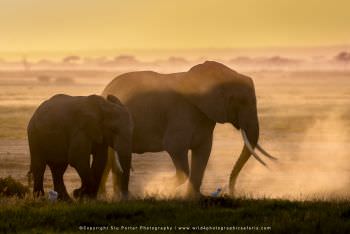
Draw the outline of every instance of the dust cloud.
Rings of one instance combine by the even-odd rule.
[[[177,187],[172,186],[170,182],[172,178],[173,178],[175,174],[170,172],[165,173],[163,172],[164,173],[159,173],[155,175],[144,185],[143,191],[143,196],[146,197],[150,197],[163,199],[178,198],[184,197],[188,183],[188,181],[184,183],[184,184]]]
[[[243,180],[238,189],[241,195],[246,195],[256,197],[272,197],[294,199],[302,200],[307,199],[331,199],[345,197],[349,194],[350,169],[349,154],[346,145],[349,140],[345,122],[343,120],[341,112],[333,109],[328,116],[316,119],[313,125],[311,126],[293,142],[286,142],[281,139],[274,139],[278,145],[274,145],[275,149],[274,154],[278,154],[279,160],[277,163],[269,162],[270,169],[267,170],[256,163],[247,167],[241,179]]]
[[[349,137],[346,123],[342,111],[330,110],[328,116],[315,117],[311,125],[302,132],[292,137],[282,137],[289,132],[284,132],[279,136],[266,137],[270,140],[263,140],[262,144],[266,150],[279,158],[277,162],[265,158],[269,168],[264,167],[253,158],[250,159],[239,175],[236,187],[236,196],[240,197],[263,198],[279,198],[295,200],[332,199],[343,198],[349,196],[350,168],[349,153],[346,148]],[[231,126],[219,125],[215,133],[213,151],[206,171],[201,191],[206,195],[210,195],[219,188],[224,189],[220,195],[228,194],[228,182],[230,173],[243,145],[239,132],[234,130]],[[175,170],[162,170],[155,173],[139,184],[139,195],[146,197],[165,198],[181,197],[185,194],[188,182],[178,188],[169,187],[168,181],[175,174]],[[168,169],[173,165],[168,161]]]

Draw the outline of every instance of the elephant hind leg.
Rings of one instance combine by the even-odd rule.
[[[36,197],[43,196],[44,194],[43,184],[44,174],[46,167],[46,163],[41,161],[37,161],[35,162],[31,162],[31,170],[33,174],[34,184],[33,193],[34,197]]]
[[[170,128],[167,131],[163,142],[164,148],[169,154],[176,169],[176,173],[175,178],[173,178],[170,184],[172,186],[177,187],[185,183],[189,176],[189,172],[188,151],[188,147],[190,140],[189,134],[185,131],[181,131],[177,129]]]
[[[203,141],[200,145],[195,148],[192,149],[191,168],[190,182],[188,190],[188,195],[191,196],[196,196],[200,195],[200,189],[202,182],[204,174],[209,158],[211,152],[212,144],[212,135],[210,135],[207,139],[203,140]]]
[[[45,157],[45,153],[40,150],[40,145],[37,141],[34,134],[34,136],[28,133],[28,138],[30,153],[30,169],[28,175],[30,176],[32,173],[32,177],[34,182],[33,189],[33,193],[34,197],[37,197],[45,195],[44,194],[43,184],[44,174],[46,167]],[[27,182],[31,182],[29,177]]]
[[[55,165],[50,164],[49,166],[52,174],[54,186],[54,190],[58,193],[58,199],[63,200],[70,200],[70,198],[67,192],[66,188],[64,184],[63,177],[64,172],[65,172],[68,165],[69,164],[53,164]]]

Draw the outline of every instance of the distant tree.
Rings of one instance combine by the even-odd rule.
[[[128,55],[119,55],[121,56],[117,56],[114,58],[114,62],[118,64],[129,65],[138,64],[139,62],[134,56]]]
[[[65,85],[70,84],[74,84],[75,82],[73,78],[72,77],[62,76],[63,77],[58,77],[55,79],[55,83],[57,84],[61,84]]]
[[[83,60],[83,63],[89,65],[99,65],[105,63],[107,60],[108,59],[104,56],[100,57],[94,58],[89,57],[85,57]]]
[[[255,60],[249,57],[243,56],[240,56],[233,58],[228,62],[235,64],[251,64],[257,61],[255,61]]]
[[[343,62],[347,63],[350,62],[350,52],[342,51],[344,52],[341,52],[335,56],[335,60],[339,62]]]
[[[51,79],[52,78],[46,75],[39,75],[37,78],[38,82],[41,83],[49,83]]]
[[[268,58],[264,61],[267,63],[269,63],[275,65],[286,65],[295,64],[299,62],[298,60],[288,58],[279,56],[275,56]]]
[[[334,57],[335,61],[343,65],[343,69],[345,70],[350,62],[350,52],[343,51],[341,52]]]
[[[187,64],[188,62],[185,58],[181,57],[176,57],[172,56],[168,58],[168,62],[174,64]]]
[[[65,63],[74,63],[79,61],[80,59],[80,57],[75,55],[70,55],[72,56],[68,56],[62,59],[62,62]]]

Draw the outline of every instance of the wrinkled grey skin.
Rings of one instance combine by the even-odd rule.
[[[130,115],[128,111],[120,102],[116,97],[109,96],[107,100],[100,96],[95,95],[87,96],[71,96],[60,94],[52,97],[40,105],[33,115],[28,125],[27,131],[30,150],[31,162],[30,171],[33,175],[34,181],[34,186],[33,190],[34,196],[39,196],[44,194],[43,185],[43,176],[47,164],[50,168],[52,173],[54,189],[58,194],[58,198],[64,200],[70,199],[63,181],[63,175],[68,165],[72,166],[77,170],[82,182],[81,188],[74,191],[74,197],[88,196],[92,198],[96,196],[101,177],[106,164],[108,147],[109,146],[116,150],[120,155],[131,154],[131,141],[132,125]],[[93,155],[93,161],[90,167],[90,155]]]
[[[175,186],[181,185],[189,178],[188,196],[200,196],[200,188],[205,169],[211,152],[214,126],[218,123],[231,123],[234,127],[245,131],[252,147],[256,146],[259,136],[259,126],[255,90],[252,79],[236,72],[224,65],[216,62],[208,61],[193,67],[188,72],[169,74],[161,74],[151,71],[133,72],[120,75],[110,82],[103,92],[104,96],[112,94],[119,98],[129,109],[134,121],[133,144],[132,152],[137,153],[167,151],[176,167],[176,175],[172,182]],[[245,145],[232,171],[230,179],[230,188],[232,195],[238,174],[251,154]],[[127,197],[130,165],[130,159],[120,159],[125,173],[119,173],[121,178],[119,186],[123,195]],[[105,170],[101,185],[103,186],[109,172],[110,166]],[[188,155],[190,149],[192,153],[191,171],[189,168]],[[110,153],[109,158],[114,157]]]

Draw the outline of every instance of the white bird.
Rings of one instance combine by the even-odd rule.
[[[218,187],[216,191],[212,193],[211,194],[212,197],[218,197],[222,191],[222,188],[220,187]]]

